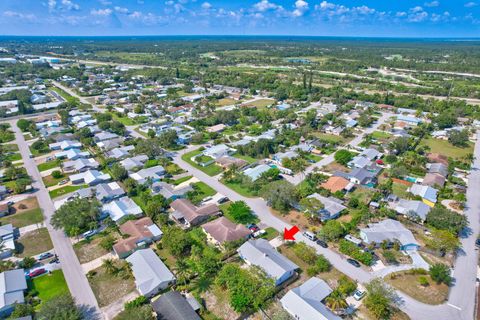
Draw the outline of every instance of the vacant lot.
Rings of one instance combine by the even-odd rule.
[[[16,247],[18,253],[17,256],[21,258],[26,257],[34,256],[53,249],[53,245],[47,230],[46,228],[41,228],[36,230],[28,232],[23,235],[17,240]]]
[[[10,215],[0,218],[0,224],[7,224],[11,223],[14,227],[19,228],[29,225],[35,224],[43,222],[44,217],[41,210],[38,205],[37,199],[36,197],[32,197],[21,201],[14,204],[10,210]]]
[[[40,172],[48,170],[59,167],[62,162],[62,161],[57,159],[57,160],[45,162],[40,164],[37,166]]]
[[[86,187],[86,185],[70,185],[68,186],[67,186],[50,191],[49,192],[50,197],[53,199],[60,196],[73,192],[82,188]]]
[[[244,104],[243,106],[248,106],[260,108],[264,108],[271,105],[275,103],[275,100],[271,99],[258,99],[260,100],[255,100],[255,101]]]
[[[473,153],[473,148],[474,144],[469,141],[468,146],[469,147],[461,148],[454,146],[447,141],[433,138],[424,139],[421,143],[421,145],[425,145],[431,148],[429,152],[442,154],[448,157],[459,159],[464,157],[469,154]]]
[[[187,162],[191,165],[209,175],[210,176],[214,176],[219,174],[222,172],[222,168],[219,166],[215,164],[211,164],[207,166],[203,167],[198,164],[190,158],[197,156],[203,152],[199,150],[195,150],[190,152],[183,155],[182,154],[182,159]]]
[[[122,297],[134,291],[135,289],[135,284],[133,278],[124,279],[118,275],[109,274],[103,266],[100,267],[89,272],[88,279],[95,296],[100,307],[103,307],[109,305],[114,302],[119,300]]]
[[[104,232],[100,234],[96,235],[88,240],[82,240],[78,242],[73,245],[74,250],[81,264],[94,260],[105,255],[109,252],[99,245],[104,238],[108,235]],[[120,237],[117,233],[113,232],[111,234],[114,238],[119,239]]]
[[[449,287],[444,284],[437,285],[428,275],[423,276],[429,280],[429,286],[421,286],[419,282],[420,275],[407,274],[406,272],[398,272],[400,273],[395,273],[390,276],[386,277],[386,281],[394,287],[407,294],[413,298],[423,303],[435,305],[444,303],[448,296]]]

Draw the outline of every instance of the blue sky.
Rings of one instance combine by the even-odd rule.
[[[0,0],[0,34],[5,35],[139,35],[303,35],[328,36],[370,36],[393,37],[480,37],[480,0],[269,0],[80,0]]]

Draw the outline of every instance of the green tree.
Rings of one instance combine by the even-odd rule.
[[[447,252],[453,252],[457,250],[460,246],[460,240],[453,234],[447,230],[443,230],[431,229],[432,236],[426,241],[427,246],[435,250]]]
[[[164,247],[168,249],[171,254],[175,256],[185,256],[188,252],[193,242],[190,234],[186,232],[178,227],[172,226],[165,229],[163,237],[161,242]]]
[[[37,319],[42,320],[83,320],[84,317],[81,311],[73,299],[69,294],[65,294],[56,296],[49,300],[43,303],[40,310],[37,314]]]
[[[8,319],[13,320],[24,317],[31,316],[34,314],[34,308],[31,304],[27,303],[19,303],[21,304],[16,304],[15,303],[13,312],[11,314]]]
[[[320,210],[324,208],[324,204],[319,200],[313,197],[308,197],[303,199],[298,203],[301,205],[305,212],[312,214],[317,214]]]
[[[336,162],[345,166],[346,165],[353,159],[354,155],[354,154],[347,150],[342,150],[339,150],[335,153],[334,158]]]
[[[262,190],[262,194],[264,198],[271,207],[283,213],[287,213],[291,207],[297,200],[295,188],[292,184],[288,182],[283,180],[279,180],[266,185]]]
[[[331,310],[336,311],[343,309],[345,309],[348,305],[343,294],[339,291],[338,290],[334,290],[325,300],[326,304]]]
[[[257,218],[253,215],[251,210],[249,206],[243,201],[237,201],[232,203],[231,203],[227,210],[229,215],[236,223],[245,224],[254,223],[256,219]]]
[[[378,319],[388,319],[393,313],[396,307],[396,295],[393,289],[385,284],[382,280],[377,278],[372,281],[366,285],[367,295],[365,299],[365,305],[370,312]]]
[[[450,268],[446,265],[441,263],[437,263],[430,266],[429,273],[432,279],[433,280],[438,284],[443,283],[449,286],[452,282],[452,278],[450,274]]]
[[[148,305],[143,305],[138,307],[130,308],[126,309],[119,314],[114,318],[117,320],[153,320],[155,319],[153,315],[153,310],[151,306],[147,304]]]
[[[459,147],[465,147],[468,145],[469,137],[469,132],[466,130],[459,131],[457,130],[453,130],[449,133],[448,137],[448,141],[453,145]]]
[[[85,198],[81,199],[77,198],[67,202],[58,209],[56,211],[52,217],[51,221],[53,226],[57,229],[63,229],[68,236],[76,236],[83,232],[96,228],[98,224],[98,220],[100,216],[100,204],[98,201]]]
[[[112,177],[115,180],[123,181],[124,180],[128,177],[128,172],[122,165],[118,163],[114,163],[111,167],[110,170]]]
[[[447,230],[454,234],[458,235],[462,229],[468,225],[468,221],[465,215],[459,214],[445,208],[439,207],[434,207],[427,215],[426,219],[426,223],[437,229],[443,230]]]
[[[338,239],[342,237],[346,232],[346,231],[342,223],[336,220],[328,220],[320,231],[320,236],[325,239],[329,241],[333,241]]]

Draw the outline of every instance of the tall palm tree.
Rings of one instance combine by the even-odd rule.
[[[175,269],[177,277],[178,277],[179,281],[182,280],[183,285],[185,285],[187,281],[190,276],[190,267],[185,259],[178,259],[175,265]]]
[[[331,310],[335,311],[346,308],[348,305],[342,294],[342,293],[337,290],[334,290],[325,300],[326,304]]]

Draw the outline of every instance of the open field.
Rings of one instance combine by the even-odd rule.
[[[452,158],[458,159],[463,158],[467,155],[473,153],[473,143],[469,142],[468,147],[462,148],[454,146],[447,141],[433,138],[430,138],[422,140],[421,145],[425,145],[430,148],[430,152],[434,153],[438,153]]]
[[[29,232],[23,235],[17,240],[16,247],[18,253],[17,256],[21,258],[26,257],[34,256],[53,249],[53,245],[48,232],[47,228],[42,228]]]

